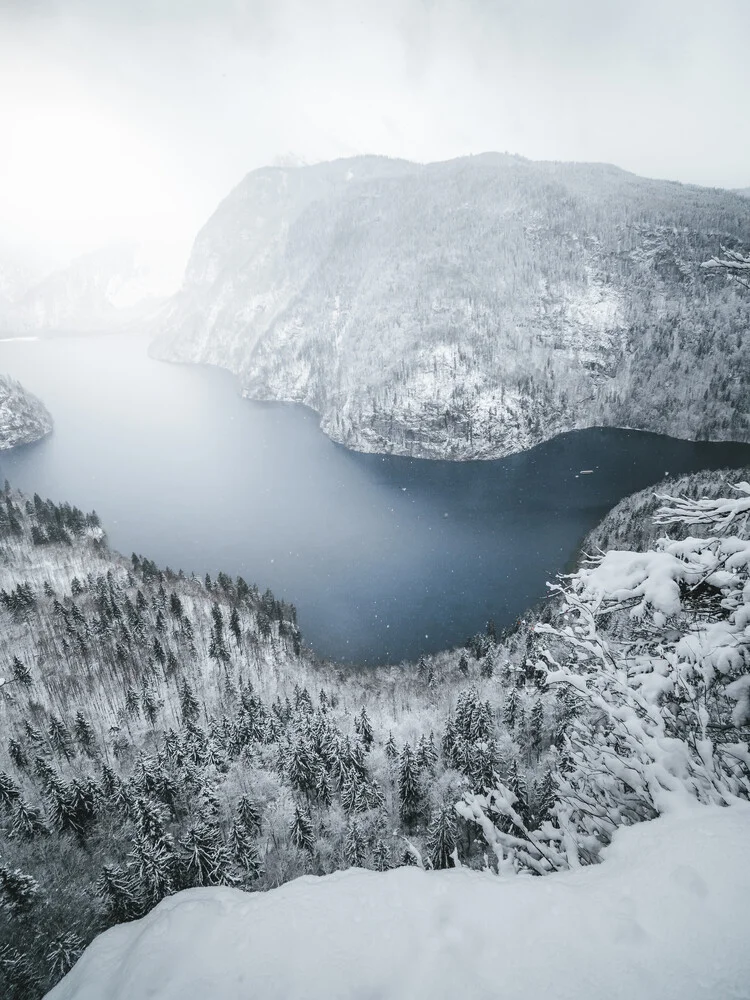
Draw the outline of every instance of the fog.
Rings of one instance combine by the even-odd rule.
[[[522,4],[471,0],[177,0],[0,0],[0,227],[5,245],[60,259],[118,239],[147,244],[164,267],[164,282],[173,282],[194,235],[222,197],[251,169],[288,156],[313,161],[369,151],[426,161],[497,148],[537,158],[608,161],[645,175],[730,187],[750,184],[750,134],[742,115],[750,80],[746,48],[750,33],[750,7],[745,0],[718,0],[709,8],[695,0],[613,0],[534,0]]]

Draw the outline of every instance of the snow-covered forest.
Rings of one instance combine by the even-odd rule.
[[[422,166],[373,156],[300,167],[255,170],[225,199],[197,237],[182,289],[157,320],[153,352],[161,358],[218,364],[237,372],[249,397],[303,402],[319,412],[323,429],[335,440],[357,450],[456,459],[496,457],[527,448],[562,431],[594,425],[633,427],[693,439],[748,441],[748,351],[745,343],[750,304],[723,272],[700,267],[721,245],[742,256],[750,247],[750,202],[737,193],[645,179],[608,165],[536,162],[508,155],[489,154]]]
[[[17,381],[9,376],[0,374],[0,450],[34,442],[52,431],[52,418],[40,400],[28,391]]]
[[[194,579],[135,555],[129,560],[110,551],[97,515],[6,490],[2,498],[2,573],[0,577],[3,744],[0,749],[2,996],[38,997],[68,970],[94,935],[110,925],[145,915],[163,898],[192,887],[271,889],[299,876],[355,867],[381,872],[397,867],[478,869],[499,875],[546,875],[596,863],[620,827],[700,807],[731,807],[750,793],[750,683],[746,635],[750,606],[750,484],[724,484],[724,497],[660,499],[657,517],[665,533],[646,553],[615,549],[581,567],[511,634],[498,635],[491,623],[464,648],[412,664],[358,671],[317,661],[303,648],[293,609],[238,578]],[[704,537],[683,537],[682,525],[701,527]]]

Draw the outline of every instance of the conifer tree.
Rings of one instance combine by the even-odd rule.
[[[74,748],[72,739],[69,731],[62,720],[55,716],[51,716],[48,731],[49,742],[53,749],[59,756],[64,758],[69,761],[74,755]]]
[[[385,754],[391,763],[397,762],[399,755],[391,730],[389,731],[389,735],[384,747]]]
[[[257,807],[247,795],[243,795],[238,801],[237,810],[237,818],[251,836],[261,830],[261,816]]]
[[[513,792],[516,797],[516,803],[515,808],[521,818],[525,824],[529,824],[529,813],[528,790],[525,778],[519,771],[518,763],[515,759],[511,766],[508,784],[509,789]]]
[[[42,980],[27,954],[7,944],[0,945],[0,983],[3,989],[3,1000],[27,1000],[40,996]]]
[[[29,762],[27,754],[20,742],[13,738],[8,740],[8,754],[11,761],[19,770],[27,770]]]
[[[231,869],[230,859],[217,826],[203,822],[189,828],[179,844],[182,849],[181,862],[190,885],[201,886],[232,885],[236,883],[236,878]]]
[[[512,729],[515,727],[519,706],[519,700],[517,688],[514,685],[509,694],[504,709],[504,720],[508,728]]]
[[[96,753],[96,739],[93,728],[80,710],[76,714],[74,725],[74,732],[76,740],[82,751],[92,758]]]
[[[415,756],[407,741],[401,753],[399,763],[399,798],[400,802],[399,809],[402,820],[408,825],[412,824],[418,816],[420,801],[420,791],[418,779],[418,767]]]
[[[344,850],[345,860],[350,867],[364,867],[366,856],[366,843],[359,824],[356,820],[352,820],[349,824],[345,841]]]
[[[136,918],[141,913],[143,904],[139,897],[130,873],[114,866],[105,866],[95,884],[94,889],[97,896],[102,899],[113,923],[125,922]]]
[[[468,676],[469,672],[469,663],[465,653],[462,652],[459,658],[458,665],[459,672],[464,676]]]
[[[10,808],[18,801],[21,795],[21,788],[13,778],[5,772],[0,772],[0,807]]]
[[[236,644],[240,645],[242,636],[241,625],[238,610],[236,606],[234,606],[231,612],[229,622],[229,627],[234,637]]]
[[[452,855],[456,848],[457,836],[457,830],[455,809],[452,804],[445,804],[438,812],[429,828],[426,849],[432,868],[437,869],[445,869],[453,866]]]
[[[31,674],[27,666],[22,662],[18,656],[14,656],[12,662],[12,670],[14,680],[26,687],[30,686],[32,682]]]
[[[382,872],[389,870],[391,866],[390,861],[390,852],[387,846],[383,840],[378,837],[373,850],[373,866],[375,871]]]
[[[530,717],[529,734],[529,741],[531,749],[538,754],[542,746],[544,727],[544,711],[541,699],[537,698],[534,703]]]
[[[314,791],[316,799],[322,806],[326,808],[330,806],[332,800],[332,796],[329,777],[325,768],[321,760],[316,767],[314,777]]]
[[[183,678],[179,689],[180,708],[183,724],[188,725],[194,725],[197,721],[200,711],[200,707],[191,687],[186,678]]]
[[[361,741],[365,751],[367,751],[371,748],[374,738],[373,728],[364,706],[362,706],[361,711],[355,719],[355,730]]]
[[[22,799],[18,799],[12,814],[11,825],[11,831],[14,837],[21,839],[30,840],[37,836],[46,836],[51,832],[42,819],[39,810],[32,807]]]
[[[175,855],[172,843],[164,838],[154,842],[137,835],[130,853],[128,866],[136,894],[142,898],[148,908],[154,906],[166,896],[175,891],[177,870]]]
[[[312,823],[308,814],[306,813],[297,805],[295,808],[295,813],[290,825],[290,835],[292,843],[298,848],[312,853],[314,844],[313,839],[313,830]]]
[[[248,880],[253,880],[259,877],[263,869],[262,863],[256,847],[245,825],[236,818],[231,824],[229,839],[229,849],[233,858],[243,871]]]
[[[39,886],[36,880],[18,869],[12,869],[0,863],[0,906],[14,915],[27,910],[33,905],[39,893]]]
[[[74,931],[66,931],[56,937],[50,942],[46,954],[46,958],[50,972],[55,979],[62,978],[74,965],[84,950],[85,945],[81,938]]]
[[[489,679],[493,676],[495,668],[495,654],[494,647],[491,645],[480,665],[480,675],[485,679]]]

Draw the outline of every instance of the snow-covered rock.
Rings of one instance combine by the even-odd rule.
[[[750,806],[744,803],[728,808],[701,806],[618,831],[601,865],[539,878],[502,878],[465,870],[428,872],[406,867],[381,874],[355,869],[322,878],[305,877],[266,893],[245,894],[232,889],[195,889],[168,898],[142,920],[116,927],[99,936],[64,980],[48,994],[48,1000],[278,1000],[338,1000],[376,997],[391,1000],[438,1000],[458,997],[557,1000],[711,1000],[747,997],[750,972],[747,928],[750,917],[750,873],[746,861],[750,830]]]
[[[302,167],[270,167],[252,172],[222,203],[197,237],[182,289],[161,315],[153,353],[162,358],[222,365],[239,374],[248,397],[302,402],[320,412],[323,429],[334,439],[358,450],[455,459],[496,457],[527,448],[562,431],[598,424],[637,427],[695,439],[750,440],[746,332],[750,319],[750,301],[699,265],[722,245],[746,247],[750,244],[750,202],[736,193],[647,180],[606,165],[539,163],[508,155],[490,154],[425,165],[370,156]]]
[[[52,418],[40,400],[23,388],[20,383],[6,375],[0,374],[0,450],[35,441],[52,431]]]

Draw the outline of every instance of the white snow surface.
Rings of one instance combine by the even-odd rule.
[[[697,806],[619,831],[600,865],[538,878],[518,876],[506,879],[465,869],[435,872],[403,867],[383,874],[354,869],[319,878],[306,876],[266,893],[247,894],[226,888],[188,890],[167,899],[142,920],[113,928],[98,937],[63,981],[48,994],[48,1000],[264,1000],[421,1000],[502,998],[506,1000],[737,1000],[750,998],[750,952],[746,931],[750,925],[749,804],[727,807]]]

